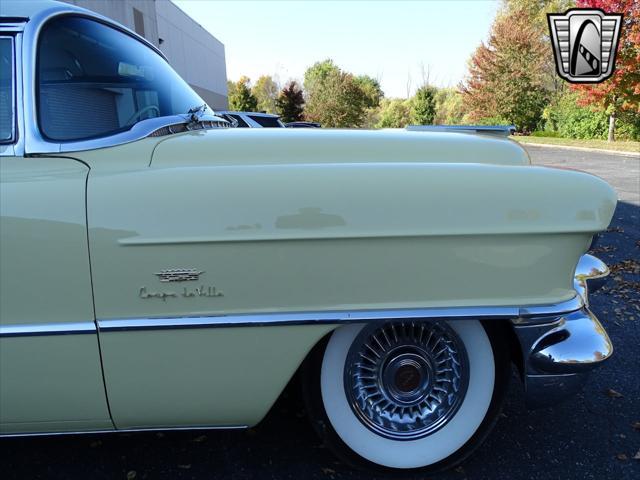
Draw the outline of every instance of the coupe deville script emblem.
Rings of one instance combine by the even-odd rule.
[[[195,281],[199,281],[199,275],[205,272],[194,269],[178,268],[176,269],[164,269],[157,273],[155,273],[159,278],[161,282],[172,282]]]
[[[610,77],[614,70],[615,59],[619,38],[622,14],[607,14],[601,10],[591,9],[572,9],[562,14],[551,14],[547,15],[558,75],[569,82],[576,83],[599,83]]]

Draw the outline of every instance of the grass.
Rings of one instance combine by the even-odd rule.
[[[607,142],[606,140],[584,139],[572,139],[552,137],[522,136],[512,136],[511,138],[519,142],[528,143],[569,146],[590,148],[606,150],[611,150],[631,152],[636,152],[640,153],[640,142],[636,141],[623,141]]]

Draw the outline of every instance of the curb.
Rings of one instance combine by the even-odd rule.
[[[585,151],[610,154],[628,157],[640,157],[640,152],[637,153],[625,151],[612,150],[584,147],[561,145],[538,143],[531,142],[527,142],[515,140],[518,144],[525,145],[536,146],[548,148],[554,148]]]

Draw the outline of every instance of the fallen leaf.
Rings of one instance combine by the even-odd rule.
[[[606,393],[610,398],[622,398],[623,396],[622,394],[612,389],[608,389]]]
[[[91,442],[89,446],[91,447],[89,448],[96,448],[102,445],[102,441],[98,440]]]
[[[130,471],[128,471],[126,475],[127,480],[133,480],[135,479],[137,475],[136,471],[132,470]]]
[[[201,435],[199,436],[194,438],[192,441],[196,443],[201,443],[207,440],[207,436],[205,435]]]
[[[157,432],[156,435],[157,438],[164,438],[165,436],[166,435],[162,432]]]
[[[336,473],[336,471],[332,469],[327,467],[323,467],[322,470],[322,472],[326,475],[332,475]]]
[[[628,456],[627,455],[623,453],[620,453],[616,455],[616,458],[619,460],[624,461],[628,460]]]
[[[640,460],[640,448],[637,453],[634,455],[633,459],[638,460]]]
[[[624,272],[634,274],[640,274],[640,264],[637,260],[631,259],[627,259],[615,264],[610,266],[610,271],[614,273]]]
[[[463,467],[461,466],[459,466],[454,469],[454,471],[456,471],[458,473],[464,474],[465,472]]]

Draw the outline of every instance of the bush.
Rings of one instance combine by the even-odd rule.
[[[411,101],[409,100],[392,98],[393,99],[383,98],[381,102],[378,110],[376,128],[403,128],[411,123]]]
[[[577,104],[577,94],[573,92],[567,92],[561,96],[558,100],[547,107],[544,112],[543,116],[545,120],[545,131],[554,131],[561,137],[579,139],[606,139],[608,131],[608,117],[605,112],[592,110],[590,107],[582,107]]]
[[[640,115],[635,115],[631,113],[629,114],[622,114],[618,119],[616,125],[616,138],[622,140],[633,140],[637,141],[640,140]]]

